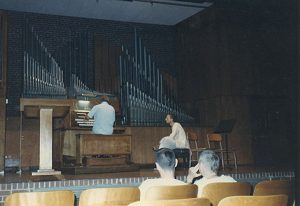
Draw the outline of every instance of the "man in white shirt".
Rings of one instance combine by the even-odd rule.
[[[94,118],[94,122],[92,131],[96,134],[111,135],[113,132],[113,127],[115,120],[115,112],[114,108],[110,105],[109,104],[109,98],[106,96],[101,96],[100,99],[100,104],[94,106],[91,111],[87,114],[86,118],[88,119],[90,118]]]
[[[201,152],[199,156],[198,163],[195,167],[191,167],[188,174],[187,179],[187,183],[192,183],[195,178],[199,179],[194,182],[198,187],[198,197],[202,197],[202,193],[203,189],[206,185],[210,183],[221,182],[236,182],[232,177],[223,175],[219,176],[217,174],[219,168],[220,160],[218,155],[212,150],[205,150]]]
[[[148,179],[143,182],[139,187],[140,191],[140,201],[145,200],[147,191],[150,188],[154,186],[162,186],[183,185],[187,184],[179,180],[175,179],[175,168],[177,165],[177,160],[174,153],[171,149],[166,148],[162,148],[155,151],[155,156],[156,160],[155,164],[158,171],[160,175],[160,178],[154,179]]]
[[[189,143],[184,130],[180,124],[180,123],[174,121],[174,115],[170,114],[168,114],[165,119],[166,123],[170,125],[172,127],[172,131],[170,135],[161,139],[160,143],[159,148],[167,148],[171,149],[180,148],[190,148],[189,145]]]

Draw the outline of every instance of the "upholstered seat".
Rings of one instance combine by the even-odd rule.
[[[287,205],[292,205],[294,200],[294,184],[292,181],[288,180],[267,180],[257,183],[255,186],[253,194],[254,196],[271,195],[278,195],[282,194],[287,195],[289,199],[289,204]]]
[[[210,206],[210,203],[208,199],[202,198],[191,198],[187,199],[183,199],[167,200],[161,200],[145,201],[141,201],[133,203],[132,203],[128,206],[187,206],[185,205],[192,206]]]
[[[211,183],[205,186],[203,189],[201,196],[202,197],[209,199],[212,204],[212,206],[217,206],[220,201],[221,200],[226,197],[232,196],[245,195],[250,195],[252,187],[251,184],[244,182],[220,182],[218,183]]]
[[[166,186],[156,186],[149,188],[146,192],[145,196],[145,200],[161,200],[176,199],[195,198],[197,197],[198,189],[197,185],[191,184],[186,184],[186,185]]]
[[[138,188],[136,187],[122,187],[120,188],[103,188],[89,189],[84,191],[80,194],[79,205],[80,206],[90,206],[94,205],[101,206],[110,206],[112,205],[117,206],[121,206],[130,204],[130,203],[138,201],[140,197],[140,192]]]
[[[49,191],[47,192],[30,192],[18,193],[14,193],[10,195],[5,199],[4,206],[57,206],[74,206],[74,199],[75,199],[74,195],[72,191]]]
[[[286,195],[275,195],[271,196],[234,196],[225,198],[221,200],[218,206],[287,206],[288,198]]]

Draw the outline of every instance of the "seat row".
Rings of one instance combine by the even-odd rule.
[[[269,196],[235,196],[227,197],[221,200],[218,206],[286,206],[288,201],[288,199],[287,195],[271,195]],[[192,206],[211,206],[211,202],[206,198],[189,198],[187,199],[163,200],[149,201],[145,201],[133,203],[128,206],[187,206],[185,205]]]
[[[126,205],[134,206],[159,205],[191,205],[206,206],[210,205],[214,206],[243,205],[248,206],[252,205],[257,206],[265,205],[280,206],[288,206],[288,196],[291,203],[293,200],[293,189],[291,181],[283,180],[275,180],[271,181],[264,181],[257,184],[254,189],[253,196],[250,196],[253,187],[248,183],[239,182],[231,183],[211,183],[204,188],[202,198],[197,198],[197,186],[192,184],[188,185],[172,186],[161,186],[151,187],[146,193],[146,197],[145,201],[139,201],[140,195],[140,190],[136,187],[112,188],[103,188],[89,189],[82,192],[79,199],[79,206],[109,206],[113,205],[117,206]],[[74,206],[75,197],[72,191],[50,191],[48,192],[39,192],[17,193],[12,194],[6,198],[4,206]]]

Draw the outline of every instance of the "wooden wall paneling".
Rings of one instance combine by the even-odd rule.
[[[113,72],[112,70],[113,70],[115,60],[114,57],[114,48],[110,46],[108,46],[108,64],[106,77],[107,81],[107,90],[109,93],[113,93],[113,84],[114,76],[112,76]]]
[[[171,133],[171,128],[166,126],[167,127],[127,127],[125,133],[126,134],[132,134],[132,154],[131,158],[132,162],[139,164],[154,164],[154,156],[152,148],[153,146],[157,147],[161,138],[165,137]],[[38,167],[39,158],[39,123],[38,119],[26,119],[26,123],[24,122],[23,138],[22,145],[22,166],[25,170],[30,167]],[[53,160],[54,168],[58,170],[61,165],[61,151],[57,151],[67,142],[63,143],[63,137],[67,132],[71,140],[75,140],[75,134],[82,133],[88,134],[92,132],[89,130],[82,131],[78,130],[68,130],[66,132],[55,130],[53,138]],[[14,158],[18,158],[19,151],[18,147],[19,135],[19,130],[18,117],[13,119],[9,119],[8,138],[10,138],[8,142],[7,149],[8,154]],[[242,164],[245,162],[251,162],[251,155],[248,154],[249,150],[247,148],[246,142],[242,143],[238,137],[239,132],[233,132],[230,136],[231,139],[230,146],[238,151],[238,163]],[[199,133],[199,138],[198,142],[200,147],[207,147],[206,134],[212,131],[213,128],[209,127],[205,128],[193,127],[184,127],[185,131],[193,131]],[[67,149],[64,153],[66,155],[75,156],[75,151],[66,154]]]
[[[102,59],[102,73],[101,82],[103,86],[101,87],[103,88],[102,91],[103,92],[109,91],[109,75],[108,77],[109,69],[109,50],[108,43],[107,41],[103,41],[103,48],[102,46],[103,51],[101,61]]]
[[[111,52],[111,63],[110,61],[111,65],[110,75],[111,77],[111,93],[116,94],[118,94],[117,90],[116,85],[118,78],[116,69],[118,68],[118,64],[117,66],[118,60],[117,55],[117,51],[116,47],[112,47]]]
[[[38,167],[39,163],[39,119],[27,118],[25,122],[23,119],[23,126],[21,152],[22,152],[21,157],[22,168],[25,170],[29,169],[31,167]],[[14,163],[14,165],[7,165],[10,167],[18,167],[19,165],[19,157],[20,147],[19,143],[20,127],[20,120],[17,116],[13,118],[8,118],[7,123],[6,141],[6,145],[5,149],[6,149],[7,160]],[[53,167],[56,169],[60,169],[61,164],[63,142],[63,133],[58,130],[53,130],[53,156],[52,154],[53,161]]]
[[[119,93],[119,86],[120,88],[119,79],[119,73],[118,75],[119,68],[119,64],[120,48],[116,47],[112,47],[112,55],[111,62],[112,66],[110,72],[111,70],[112,86],[112,93],[118,95]]]
[[[256,149],[252,147],[252,141],[258,138],[255,133],[259,129],[255,117],[260,109],[259,104],[255,110],[254,105],[261,97],[275,104],[277,97],[293,99],[294,86],[288,87],[289,81],[294,79],[294,62],[290,57],[294,55],[294,27],[287,26],[285,30],[279,29],[278,25],[286,26],[287,20],[282,17],[282,21],[275,24],[270,16],[261,11],[255,13],[229,9],[225,9],[221,11],[213,9],[202,12],[177,25],[177,54],[178,76],[179,96],[184,104],[189,105],[191,101],[198,112],[197,116],[200,126],[214,126],[222,119],[233,118],[237,119],[237,123],[230,137],[230,147],[237,149],[238,163],[253,164],[253,155],[256,154]],[[285,119],[284,115],[280,118],[284,120],[273,135],[269,132],[276,129],[262,128],[262,138],[276,139],[280,139],[273,150],[273,153],[285,149],[288,142],[292,143],[295,130],[287,132],[288,128],[293,129],[292,120],[296,115],[295,110],[289,113],[285,108],[290,103],[284,103],[272,112],[271,105],[263,112],[278,114],[288,114],[289,117]],[[254,16],[264,20],[262,25],[252,21]],[[276,36],[268,35],[275,30]],[[283,153],[277,156],[282,158],[286,158]],[[271,8],[270,13],[277,14]],[[284,92],[287,88],[292,93]],[[237,20],[229,23],[229,19]],[[282,50],[284,44],[287,50]],[[263,143],[257,147],[264,147]],[[271,163],[267,159],[264,163]],[[251,106],[254,110],[250,111]]]
[[[105,71],[104,73],[105,65],[105,59],[107,54],[105,50],[105,47],[104,42],[103,40],[101,46],[102,52],[102,56],[100,58],[101,62],[100,75],[99,84],[100,92],[104,92],[106,88],[105,87]]]
[[[100,92],[110,93],[115,94],[119,94],[119,83],[118,72],[119,64],[118,66],[119,57],[121,50],[121,48],[115,46],[110,42],[107,40],[103,39],[100,37],[96,36],[95,39],[95,89]]]
[[[20,118],[16,117],[9,117],[7,118],[6,133],[5,152],[6,157],[7,155],[6,161],[7,165],[4,166],[13,167],[18,167],[19,165],[19,140],[20,132],[19,134],[20,128]]]
[[[253,164],[252,146],[251,141],[252,137],[251,133],[252,133],[250,126],[250,116],[249,103],[247,97],[229,96],[219,96],[217,97],[204,99],[195,103],[199,108],[200,121],[205,123],[208,125],[203,125],[203,127],[208,126],[213,128],[217,125],[220,120],[225,119],[231,119],[233,118],[237,120],[232,132],[229,135],[229,147],[235,149],[236,149],[239,164]]]
[[[119,66],[119,57],[121,54],[121,48],[119,47],[117,48],[116,49],[116,57],[118,61],[116,63],[116,71],[115,69],[116,73],[116,77],[118,77],[116,83],[116,90],[120,97],[120,81]]]
[[[1,72],[0,85],[0,171],[4,170],[5,164],[4,158],[5,156],[5,143],[6,137],[5,139],[6,133],[6,88],[7,68],[7,16],[5,12],[0,11],[0,29],[2,40],[1,38],[1,43],[0,47],[2,56],[1,57],[1,63],[0,68]]]
[[[118,94],[117,90],[116,85],[118,78],[116,70],[117,67],[118,69],[118,64],[117,66],[118,60],[117,55],[117,51],[116,47],[112,47],[111,52],[111,59],[110,57],[111,63],[110,61],[111,67],[110,73],[111,79],[111,93],[116,94]]]
[[[102,48],[102,43],[99,38],[95,38],[95,70],[95,88],[96,91],[101,91],[101,87],[100,83],[101,79],[99,78],[101,78],[102,64],[101,57],[102,59],[102,51],[101,46]]]
[[[250,127],[251,123],[249,118],[251,115],[249,107],[249,102],[247,97],[243,97],[235,96],[227,97],[223,96],[219,102],[220,113],[218,119],[230,119],[234,118],[237,120],[235,125],[232,131],[228,137],[228,147],[236,150],[239,165],[240,164],[250,164],[254,163],[253,161],[252,146],[251,142],[252,138],[252,132]],[[224,107],[226,109],[220,109]]]
[[[170,128],[168,127],[131,127],[132,137],[132,160],[134,163],[145,164],[150,164],[154,163],[154,157],[152,148],[153,146],[157,147],[161,138],[170,134],[171,132]]]
[[[22,135],[23,133],[23,138],[21,144],[21,155],[22,161],[21,159],[22,164],[22,168],[37,167],[39,166],[39,155],[40,135],[40,126],[39,119],[26,119],[26,121],[23,121],[23,130]]]
[[[62,159],[63,153],[62,155],[63,149],[63,145],[64,147],[63,140],[63,132],[61,132],[61,129],[55,129],[57,130],[53,130],[53,135],[52,156],[53,168],[58,170],[61,169],[62,165]]]
[[[132,134],[132,162],[140,164],[150,164],[154,163],[154,156],[152,148],[153,146],[157,147],[161,138],[165,137],[171,133],[171,127],[130,127],[130,131]],[[205,128],[195,127],[184,127],[185,131],[194,131],[199,134],[199,138],[198,142],[200,147],[207,147],[206,134],[212,132],[213,128],[209,127]],[[245,155],[242,153],[240,157],[242,159],[246,159],[246,161],[251,161],[248,160],[249,156]],[[243,148],[235,148],[241,151],[243,151]]]
[[[29,118],[25,120],[27,121],[23,121],[23,130],[22,135],[23,137],[21,141],[21,156],[22,168],[28,169],[32,166],[37,167],[39,162],[39,119],[33,119]],[[19,146],[20,140],[20,117],[11,117],[7,119],[6,138],[6,153],[8,160],[18,162],[20,161],[20,144]],[[18,166],[20,165],[15,165]]]
[[[0,171],[4,170],[4,166],[5,164],[4,160],[5,152],[5,124],[6,120],[5,115],[5,109],[6,107],[5,102],[5,98],[1,97],[3,98],[0,98]]]

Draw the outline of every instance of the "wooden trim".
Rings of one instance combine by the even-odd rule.
[[[7,71],[7,15],[4,11],[0,11],[0,31],[2,34],[2,41],[3,43],[1,48],[2,52],[2,64],[0,69],[2,69],[2,75],[0,83],[0,134],[0,171],[4,170],[5,164],[4,158],[5,154],[6,131],[6,91]]]
[[[1,88],[3,88],[3,96],[7,95],[6,94],[6,86],[7,68],[7,43],[8,45],[7,38],[7,16],[5,12],[1,11],[0,12],[0,19],[1,17],[0,29],[3,35],[2,36],[3,44],[2,48],[0,48],[2,51],[3,56],[2,59],[2,78],[0,81]]]

